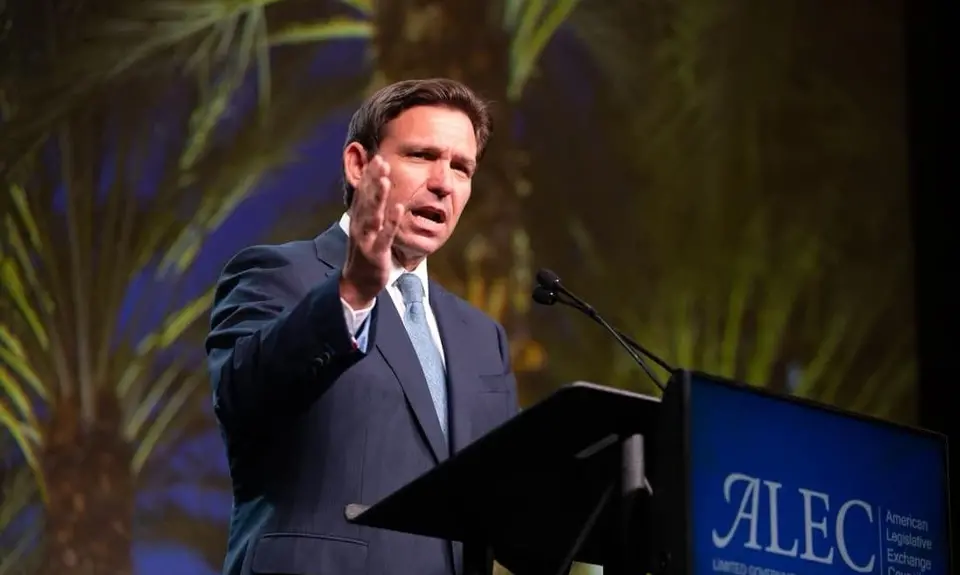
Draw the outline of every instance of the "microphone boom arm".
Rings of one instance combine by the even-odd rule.
[[[659,389],[663,392],[666,390],[665,386],[653,372],[636,350],[631,344],[627,342],[625,337],[621,336],[619,331],[608,323],[598,313],[590,316],[598,323],[609,331],[613,335],[617,342],[621,345]]]
[[[616,336],[623,339],[625,343],[635,350],[655,363],[666,371],[672,373],[675,369],[664,360],[653,353],[637,342],[631,337],[602,319],[596,311],[590,306],[585,307],[575,299],[569,298],[565,299],[558,296],[565,294],[558,293],[554,296],[556,302],[575,308],[587,315],[595,321],[601,321],[606,324],[607,328],[614,332]]]
[[[556,275],[548,270],[540,270],[537,275],[537,281],[539,285],[535,287],[532,296],[536,302],[545,305],[552,305],[558,302],[578,310],[586,315],[599,324],[611,334],[630,356],[661,391],[665,391],[665,386],[654,373],[640,354],[642,354],[670,373],[674,371],[671,366],[610,324],[590,305],[564,287]]]

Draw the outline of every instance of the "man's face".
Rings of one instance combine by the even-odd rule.
[[[476,168],[477,144],[473,125],[467,115],[453,108],[433,106],[420,106],[405,110],[385,127],[378,153],[390,167],[391,188],[387,200],[387,209],[398,203],[409,207],[401,219],[394,243],[395,253],[402,262],[416,262],[438,250],[452,234],[471,195],[471,180]],[[369,160],[359,145],[351,144],[357,147],[354,157],[362,157],[362,168]],[[345,151],[346,172],[351,179],[350,150]]]

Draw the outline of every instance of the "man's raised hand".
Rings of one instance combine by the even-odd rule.
[[[390,166],[377,154],[365,167],[358,185],[353,196],[346,258],[340,281],[340,294],[354,310],[369,307],[387,283],[392,265],[392,246],[397,233],[399,222],[405,211],[403,204],[388,205],[391,186],[389,177]]]

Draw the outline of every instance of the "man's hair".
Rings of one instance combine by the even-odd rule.
[[[382,88],[368,98],[354,114],[349,124],[344,149],[353,142],[357,142],[370,154],[377,153],[386,125],[406,110],[418,106],[435,106],[451,108],[462,112],[471,120],[475,133],[478,161],[482,155],[493,129],[491,116],[487,104],[465,85],[454,80],[442,78],[433,78],[400,81]],[[343,181],[344,201],[348,208],[351,204],[355,189],[348,183],[344,173]]]

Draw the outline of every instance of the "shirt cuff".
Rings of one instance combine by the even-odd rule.
[[[364,309],[358,310],[354,310],[347,301],[341,298],[345,321],[348,333],[350,333],[352,337],[356,338],[359,330],[369,316],[376,304],[376,300],[371,305]]]

